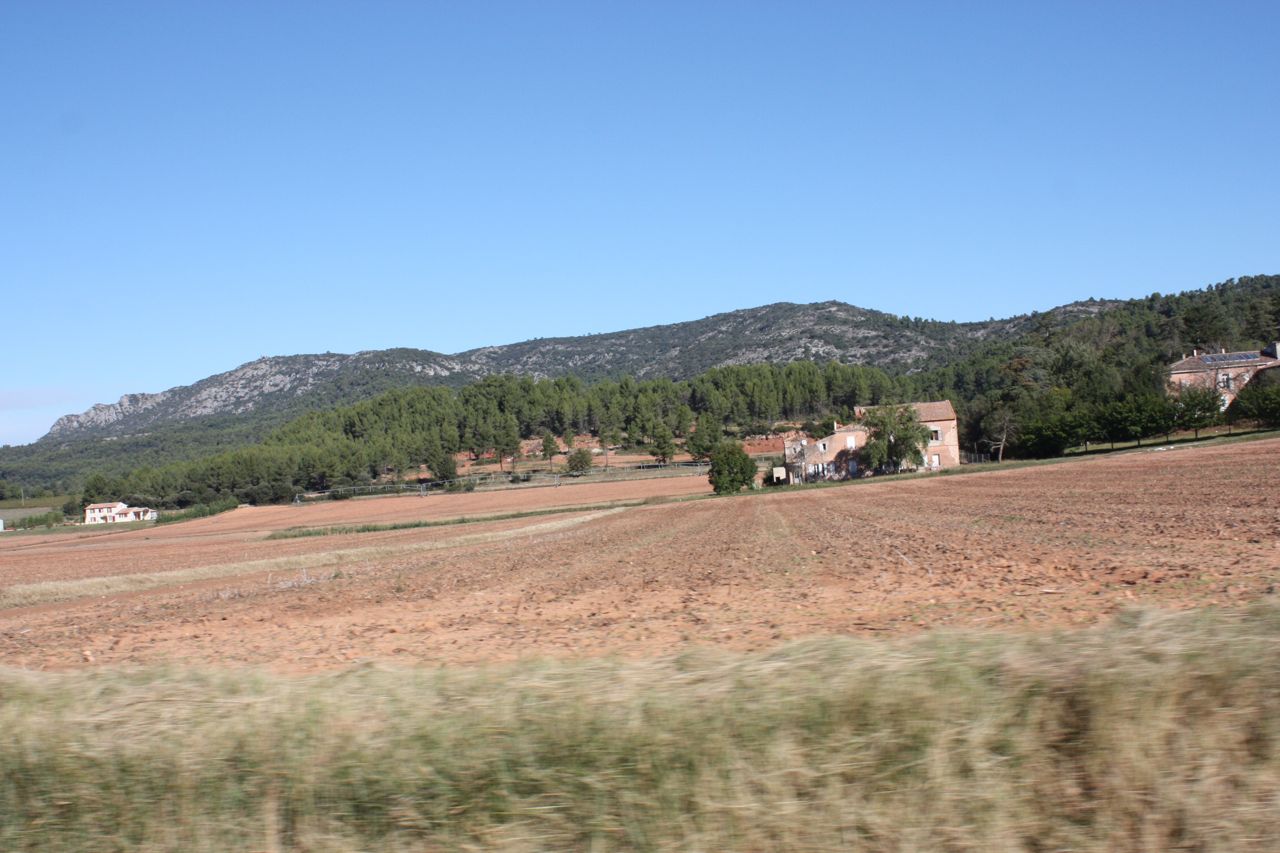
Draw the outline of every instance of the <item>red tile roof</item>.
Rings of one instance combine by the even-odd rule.
[[[907,404],[915,410],[920,421],[924,422],[931,421],[956,420],[957,416],[949,399],[941,401],[914,402]],[[880,407],[855,407],[855,413],[859,418],[867,411]]]

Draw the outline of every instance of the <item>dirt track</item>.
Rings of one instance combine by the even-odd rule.
[[[1244,602],[1273,593],[1280,574],[1280,439],[1231,445],[1144,452],[985,474],[900,481],[392,532],[264,541],[265,532],[286,527],[497,513],[557,504],[581,505],[658,494],[706,492],[705,480],[691,478],[487,494],[390,499],[240,511],[209,520],[101,537],[16,537],[0,544],[0,590],[17,583],[226,564],[234,575],[131,594],[0,611],[0,664],[62,668],[96,663],[178,661],[263,664],[290,670],[333,666],[370,658],[409,662],[484,661],[535,655],[664,653],[687,643],[753,648],[815,633],[909,631],[942,625],[1043,626],[1091,622],[1137,602],[1173,608]],[[292,555],[290,574],[255,570],[251,560]]]

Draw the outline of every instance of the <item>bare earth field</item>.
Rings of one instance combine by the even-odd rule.
[[[367,659],[427,663],[495,661],[522,657],[610,654],[645,656],[710,643],[748,650],[814,634],[916,631],[937,626],[1046,627],[1091,623],[1138,602],[1171,609],[1244,603],[1274,594],[1280,575],[1280,439],[1237,444],[1155,450],[966,476],[922,478],[698,501],[602,509],[608,502],[709,494],[706,480],[697,477],[237,510],[214,518],[127,532],[0,538],[0,616],[0,665],[40,668],[163,662],[265,665],[289,672],[332,667]],[[472,517],[553,507],[592,507],[563,514],[384,532],[267,541],[269,532],[294,527]],[[141,574],[136,586],[80,587],[97,577],[125,582]],[[14,607],[29,590],[38,604]]]

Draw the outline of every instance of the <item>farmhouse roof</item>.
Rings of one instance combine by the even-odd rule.
[[[1206,372],[1230,368],[1260,366],[1269,366],[1280,363],[1277,359],[1258,351],[1240,351],[1236,352],[1227,352],[1196,354],[1182,359],[1171,365],[1169,369],[1171,373]]]
[[[914,409],[920,421],[924,422],[950,420],[956,420],[957,416],[951,402],[947,400],[937,401],[916,402],[905,404]],[[874,406],[870,407],[856,407],[855,414],[860,418],[865,412],[881,407]]]
[[[128,505],[121,502],[110,502],[108,503],[96,503],[90,504],[85,508],[90,509],[94,509],[113,508],[119,506],[126,506]]]

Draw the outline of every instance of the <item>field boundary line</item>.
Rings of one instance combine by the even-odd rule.
[[[334,535],[354,535],[368,533],[392,532],[402,530],[455,526],[542,516],[611,509],[628,508],[645,505],[645,499],[631,499],[596,503],[564,506],[472,516],[464,515],[434,519],[424,519],[395,522],[373,522],[290,527],[268,533],[264,540],[274,540],[320,537]]]
[[[574,518],[558,519],[505,531],[474,533],[431,542],[396,546],[369,546],[308,554],[211,565],[168,571],[92,577],[65,581],[49,581],[0,589],[0,611],[81,599],[137,592],[194,582],[267,572],[308,570],[322,568],[341,568],[358,561],[422,553],[465,545],[482,544],[569,528],[632,508],[616,507],[585,514]]]

